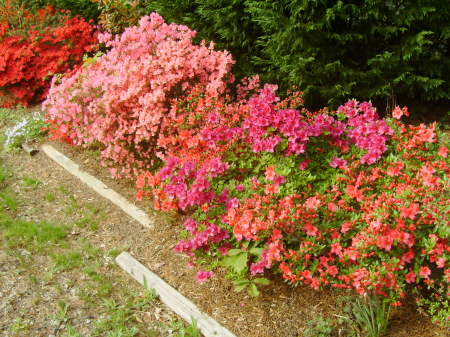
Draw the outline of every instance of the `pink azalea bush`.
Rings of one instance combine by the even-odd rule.
[[[172,24],[168,25],[158,14],[154,13],[141,19],[137,27],[127,28],[123,34],[114,38],[108,33],[101,34],[98,39],[111,49],[70,76],[63,77],[60,84],[54,79],[47,99],[43,106],[52,125],[55,134],[64,134],[75,145],[98,143],[102,145],[102,159],[116,163],[122,174],[129,175],[135,170],[150,164],[148,159],[154,158],[158,135],[164,131],[165,124],[164,120],[169,113],[171,100],[190,91],[195,86],[201,84],[208,95],[214,97],[224,93],[227,83],[233,79],[229,74],[233,60],[227,52],[215,51],[213,45],[195,45],[191,42],[196,33],[184,26]],[[157,155],[164,156],[163,148]]]

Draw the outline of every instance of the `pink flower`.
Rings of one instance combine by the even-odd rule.
[[[321,202],[320,201],[317,197],[311,197],[307,199],[305,203],[305,207],[309,209],[315,209],[319,206]]]
[[[310,162],[310,160],[306,160],[302,161],[299,165],[299,169],[301,170],[305,170],[308,166]]]
[[[265,174],[265,178],[270,181],[273,181],[276,175],[274,166],[268,166],[266,169]]]
[[[438,155],[439,155],[444,158],[447,158],[448,154],[448,150],[446,146],[440,146],[438,151]]]
[[[196,278],[197,282],[202,283],[206,282],[207,280],[213,276],[214,276],[214,273],[210,271],[199,271],[196,276]]]
[[[392,114],[392,116],[396,119],[400,119],[403,115],[408,116],[409,116],[409,112],[407,107],[403,107],[402,109],[398,106],[396,106],[393,111]]]
[[[232,245],[228,242],[224,244],[218,248],[219,251],[222,256],[223,256],[227,255],[228,251],[232,248]]]
[[[344,159],[336,157],[333,157],[330,163],[330,166],[334,168],[338,168],[345,167],[347,165],[347,161]]]
[[[327,206],[328,210],[332,212],[336,212],[338,208],[337,208],[336,204],[332,203],[334,202],[329,202]]]
[[[419,273],[420,276],[424,278],[428,279],[430,274],[431,274],[431,270],[427,267],[421,267]]]
[[[317,228],[318,227],[316,227],[309,223],[306,223],[304,226],[305,231],[308,236],[317,236],[319,232]]]
[[[445,258],[439,258],[436,260],[436,264],[438,268],[444,268],[445,264],[445,260],[446,262]]]

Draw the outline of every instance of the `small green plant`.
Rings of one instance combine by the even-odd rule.
[[[70,252],[66,254],[54,253],[51,255],[54,261],[56,271],[64,271],[73,269],[81,266],[84,264],[84,260],[82,254],[79,252]]]
[[[19,333],[25,331],[29,329],[29,325],[28,324],[24,319],[20,318],[17,318],[10,327],[10,334],[11,332],[12,336],[19,335]]]
[[[324,318],[320,316],[317,317],[307,322],[307,326],[305,330],[303,331],[304,335],[304,337],[327,337],[331,336],[332,333],[334,329],[333,330],[333,325],[330,319]]]
[[[358,336],[373,337],[381,337],[386,333],[391,312],[391,306],[385,301],[374,295],[363,297],[343,297],[339,299],[343,304],[344,300],[346,303],[343,307],[343,311],[348,315],[346,318],[347,323],[350,327]]]
[[[7,129],[5,133],[6,140],[5,141],[5,146],[7,151],[11,151],[20,149],[23,144],[32,142],[33,141],[41,139],[46,135],[46,130],[47,125],[44,121],[43,116],[38,112],[34,112],[34,113],[26,117],[19,122],[13,126]]]
[[[0,209],[3,209],[13,211],[13,212],[17,210],[18,204],[15,193],[9,188],[3,189],[5,190],[0,191]]]
[[[58,309],[56,314],[54,316],[53,314],[53,319],[57,320],[60,324],[63,323],[67,322],[68,320],[67,314],[69,309],[69,305],[66,302],[62,301],[58,301],[57,306],[58,304]]]
[[[25,187],[29,187],[33,189],[35,189],[41,185],[43,183],[37,179],[29,177],[23,177],[22,180],[23,180],[23,184]]]
[[[56,197],[54,193],[50,191],[46,193],[44,197],[46,201],[51,202],[52,202],[56,200]]]
[[[199,329],[198,329],[196,320],[192,318],[191,320],[191,324],[187,325],[187,326],[182,322],[178,320],[173,320],[169,325],[165,326],[164,327],[168,329],[173,331],[173,332],[172,336],[177,337],[200,337],[201,335]]]

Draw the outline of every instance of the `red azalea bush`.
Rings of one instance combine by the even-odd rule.
[[[301,92],[292,92],[285,101],[278,99],[275,85],[259,86],[257,78],[247,79],[237,87],[237,98],[226,93],[230,78],[227,74],[232,63],[230,55],[203,46],[192,45],[193,32],[182,26],[166,25],[158,15],[153,14],[112,40],[107,35],[103,37],[112,48],[107,54],[95,59],[59,84],[54,84],[44,105],[57,135],[78,144],[99,143],[103,145],[102,158],[131,176],[137,175],[138,199],[153,195],[155,208],[165,211],[178,210],[190,215],[184,224],[183,238],[174,249],[200,264],[216,259],[210,265],[228,268],[238,291],[247,288],[253,295],[258,293],[256,285],[268,283],[263,274],[270,272],[279,273],[290,284],[304,283],[317,290],[323,286],[351,289],[362,295],[370,293],[383,296],[395,306],[412,288],[442,324],[448,321],[450,269],[448,181],[449,172],[448,144],[443,144],[437,124],[413,126],[398,121],[408,110],[396,107],[391,118],[380,119],[371,103],[351,100],[335,111],[310,112],[302,107]],[[199,271],[197,278],[202,283],[214,275],[211,271]]]
[[[0,95],[5,96],[2,105],[7,106],[19,103],[26,106],[33,102],[37,102],[44,99],[50,86],[50,78],[57,73],[63,73],[75,66],[80,64],[84,53],[91,51],[97,46],[97,40],[94,33],[94,27],[79,17],[70,18],[48,6],[33,13],[18,5],[15,1],[7,0],[0,10],[0,48],[2,52],[0,56]]]
[[[227,52],[215,51],[213,45],[195,45],[191,42],[196,33],[186,27],[173,24],[167,25],[158,14],[154,13],[149,16],[143,17],[137,27],[127,28],[124,33],[113,38],[108,32],[98,37],[111,48],[106,54],[95,59],[71,76],[66,76],[58,86],[55,82],[50,91],[49,97],[43,104],[57,132],[63,132],[76,144],[88,144],[95,141],[103,145],[102,158],[116,163],[120,169],[117,174],[129,175],[135,171],[152,164],[155,158],[155,150],[160,134],[166,134],[166,120],[171,116],[171,101],[175,98],[190,92],[199,84],[210,97],[218,97],[224,92],[227,84],[232,78],[229,73],[233,60]],[[156,151],[159,157],[164,157],[164,147]]]

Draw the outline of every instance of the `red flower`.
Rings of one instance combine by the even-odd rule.
[[[421,267],[419,273],[420,276],[426,279],[428,279],[430,274],[431,274],[431,270],[427,267]]]
[[[416,282],[416,276],[414,272],[412,271],[411,271],[406,275],[405,279],[407,283],[412,283]]]
[[[404,207],[400,208],[401,214],[400,216],[403,218],[408,218],[412,220],[414,220],[415,217],[419,210],[419,204],[415,203],[413,203],[408,207]]]

